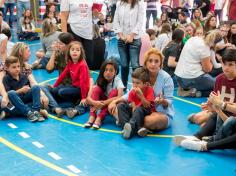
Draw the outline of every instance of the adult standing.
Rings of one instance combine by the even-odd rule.
[[[60,10],[61,8],[61,24],[62,32],[68,32],[72,34],[76,40],[81,42],[85,51],[86,59],[88,65],[90,69],[94,69],[92,68],[93,62],[93,39],[92,41],[93,35],[92,13],[92,9],[95,8],[95,0],[62,0],[61,3]]]
[[[147,17],[146,24],[146,29],[150,28],[149,27],[149,21],[152,14],[153,20],[153,25],[157,17],[157,0],[145,0],[146,3],[147,1],[146,14],[146,19]]]
[[[139,57],[141,45],[141,34],[143,33],[144,11],[144,3],[138,0],[121,0],[117,2],[115,15],[113,23],[114,30],[118,35],[118,49],[120,57],[121,69],[121,73],[122,81],[125,87],[127,88],[128,77],[129,73],[129,66],[131,61],[131,66],[133,70],[139,67]]]
[[[227,11],[228,19],[229,20],[236,20],[236,12],[235,14],[236,8],[236,0],[229,0],[228,5]]]
[[[9,19],[9,24],[10,28],[13,28],[13,19],[14,17],[13,16],[14,12],[15,0],[5,0],[4,16],[4,21],[6,21],[6,20],[8,9],[10,14]]]
[[[20,33],[21,31],[21,18],[23,14],[24,11],[26,10],[30,10],[30,0],[17,0],[16,9],[17,7],[17,33]]]

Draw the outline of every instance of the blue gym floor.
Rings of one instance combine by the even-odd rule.
[[[209,152],[198,152],[188,151],[175,146],[172,141],[172,137],[177,134],[191,135],[198,129],[198,126],[189,123],[186,119],[187,115],[191,113],[200,111],[199,104],[206,100],[203,98],[194,98],[182,99],[177,97],[175,92],[175,96],[174,104],[176,113],[171,128],[144,138],[135,137],[130,140],[124,140],[119,133],[121,129],[115,126],[115,122],[110,116],[106,118],[104,124],[100,130],[85,129],[81,126],[87,121],[88,113],[77,117],[71,120],[66,117],[60,119],[53,115],[49,116],[48,120],[42,123],[31,123],[23,118],[8,118],[0,122],[0,176],[56,176],[65,175],[72,176],[76,175],[81,176],[127,176],[131,175],[140,176],[169,176],[178,175],[183,176],[187,175],[200,176],[205,176],[210,175],[214,176],[227,175],[227,176],[236,175],[236,166],[235,162],[236,154],[235,150],[220,150]],[[49,74],[44,70],[35,70],[33,73],[38,82],[52,84],[57,76],[57,72]],[[31,57],[30,64],[35,58],[34,54],[41,46],[39,40],[29,43],[31,50]],[[116,39],[113,39],[107,43],[109,55],[118,55],[116,47]],[[91,72],[92,75],[96,80],[97,72]]]

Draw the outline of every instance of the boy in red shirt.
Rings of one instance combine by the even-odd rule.
[[[128,101],[124,103],[119,104],[118,109],[118,119],[122,122],[123,128],[123,132],[122,134],[125,139],[129,138],[136,133],[140,136],[144,136],[143,132],[147,130],[143,127],[145,115],[146,116],[152,113],[151,112],[155,111],[154,102],[154,91],[152,87],[148,85],[149,77],[149,73],[145,68],[141,67],[135,70],[132,74],[132,83],[133,87],[131,91],[129,92],[128,97]]]

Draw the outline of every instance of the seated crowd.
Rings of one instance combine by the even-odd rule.
[[[200,131],[193,136],[175,136],[174,141],[177,145],[191,150],[204,151],[216,149],[236,148],[236,46],[236,21],[220,21],[210,10],[203,16],[200,8],[196,8],[189,19],[185,11],[179,11],[177,21],[173,22],[166,11],[162,13],[160,19],[154,19],[154,27],[142,31],[145,21],[143,17],[145,8],[142,1],[134,0],[129,1],[121,0],[116,3],[116,13],[103,14],[98,4],[87,4],[91,8],[84,14],[83,10],[75,11],[79,1],[62,0],[59,13],[56,3],[47,2],[46,11],[42,24],[41,40],[42,48],[35,53],[35,60],[32,65],[28,64],[30,53],[29,46],[23,42],[11,43],[11,32],[7,23],[2,20],[0,14],[0,54],[1,64],[0,71],[1,119],[18,115],[26,117],[30,122],[43,121],[47,118],[48,112],[55,113],[60,119],[65,115],[72,119],[89,111],[89,117],[83,127],[99,129],[107,115],[114,116],[117,125],[121,127],[123,138],[128,139],[135,135],[143,137],[152,132],[166,129],[170,127],[174,116],[173,97],[175,87],[179,97],[208,97],[207,102],[202,103],[202,111],[188,116],[188,120],[201,126]],[[31,11],[26,9],[20,21],[22,29],[18,33],[18,39],[22,41],[26,40],[30,41],[39,39]],[[49,74],[58,69],[58,77],[54,85],[38,85],[34,77],[32,69],[46,69]],[[120,58],[111,57],[107,59],[106,43],[114,37],[118,36],[117,45]],[[90,75],[90,70],[100,70],[96,81]],[[128,78],[130,71],[132,82],[131,90],[128,87]],[[71,11],[69,5],[74,5]]]

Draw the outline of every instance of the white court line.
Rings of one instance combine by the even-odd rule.
[[[36,146],[38,148],[44,148],[44,145],[43,145],[37,141],[35,141],[31,143]]]
[[[76,174],[83,172],[77,168],[73,165],[70,165],[66,167],[68,168],[68,169]]]
[[[30,138],[30,137],[27,133],[23,132],[19,132],[18,134],[24,138]]]
[[[12,123],[8,123],[7,125],[13,129],[19,128],[17,126]]]
[[[53,152],[51,152],[47,154],[53,158],[53,159],[58,160],[62,159],[60,156]]]

